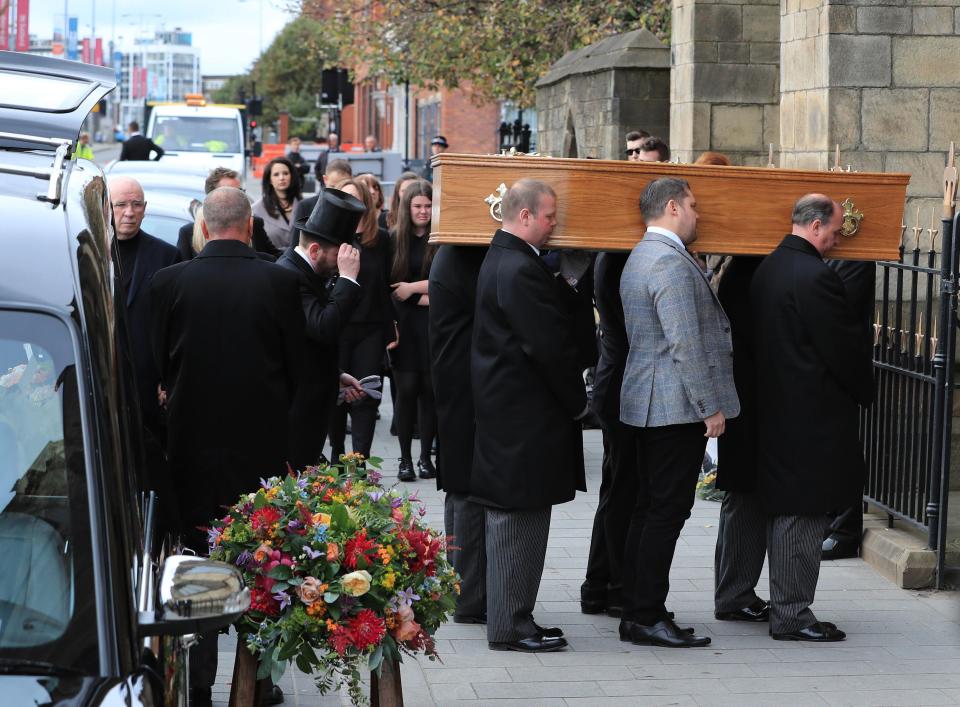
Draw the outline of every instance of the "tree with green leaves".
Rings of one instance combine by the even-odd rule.
[[[510,100],[523,107],[535,103],[535,83],[555,61],[567,52],[614,34],[647,27],[662,39],[669,39],[670,0],[639,0],[617,3],[603,0],[294,0],[292,9],[318,21],[323,39],[339,58],[339,63],[361,77],[381,76],[395,83],[408,82],[429,89],[469,85],[476,100]]]
[[[274,123],[281,111],[287,111],[293,119],[290,124],[290,135],[313,138],[316,124],[321,118],[321,110],[316,107],[316,98],[321,89],[321,74],[325,65],[335,65],[335,51],[326,38],[319,23],[308,16],[301,16],[286,25],[255,63],[250,72],[230,78],[224,86],[214,94],[214,101],[222,103],[237,103],[253,96],[255,92],[263,97],[263,114],[260,119],[265,124]]]

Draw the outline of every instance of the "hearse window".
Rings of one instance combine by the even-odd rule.
[[[0,105],[33,110],[50,111],[69,111],[77,108],[93,88],[89,81],[47,76],[10,71],[0,71]]]
[[[4,565],[0,577],[0,661],[16,656],[79,669],[96,667],[96,635],[89,518],[78,383],[71,336],[66,326],[54,317],[33,313],[0,311],[0,556]]]

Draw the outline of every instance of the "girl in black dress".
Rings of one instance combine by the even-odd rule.
[[[374,197],[361,179],[352,179],[337,184],[336,188],[357,197],[368,210],[359,223],[354,244],[360,251],[360,271],[358,277],[362,290],[361,299],[341,334],[339,344],[339,368],[359,379],[380,374],[386,345],[395,338],[394,315],[389,284],[392,261],[391,243],[387,231],[378,227]],[[353,451],[369,457],[375,429],[378,401],[367,396],[356,402],[335,405],[330,424],[331,459],[337,459],[345,450],[346,423],[348,410],[351,418]]]
[[[432,188],[428,182],[419,179],[405,188],[398,210],[393,246],[394,252],[391,273],[391,279],[399,329],[399,345],[392,351],[392,361],[397,392],[396,423],[401,453],[398,478],[405,481],[415,480],[411,448],[415,421],[419,420],[421,451],[417,466],[421,478],[433,478],[437,475],[430,454],[436,428],[434,400],[430,374],[428,339],[428,313],[429,299],[427,293],[429,269],[436,248],[428,245],[432,207]]]

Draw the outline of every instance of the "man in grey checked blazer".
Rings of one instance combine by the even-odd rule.
[[[630,347],[621,392],[620,421],[635,428],[638,444],[638,499],[630,521],[623,570],[624,610],[620,628],[621,640],[672,647],[707,646],[711,640],[676,626],[665,605],[669,589],[669,573],[677,540],[692,507],[707,438],[722,435],[725,420],[739,414],[739,403],[732,375],[732,347],[729,321],[695,259],[685,249],[696,239],[696,201],[685,179],[661,178],[650,183],[641,195],[640,208],[648,229],[642,241],[633,249],[622,274],[620,289]]]

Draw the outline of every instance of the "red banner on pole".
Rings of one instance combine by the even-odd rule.
[[[91,52],[90,41],[87,37],[81,40],[81,62],[90,64],[91,59]]]
[[[29,51],[29,0],[19,0],[17,5],[16,18],[16,27],[15,50],[19,52],[25,52]]]
[[[0,50],[9,50],[10,28],[10,24],[9,20],[10,12],[10,0],[0,0]]]
[[[93,58],[93,63],[98,66],[104,65],[103,58],[103,42],[102,38],[96,38],[95,42]]]

